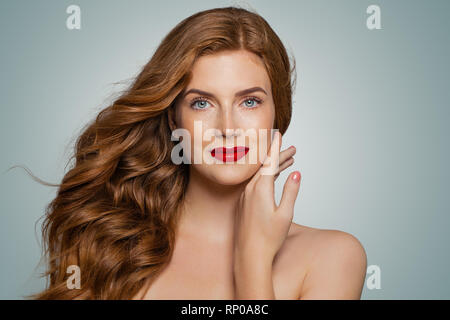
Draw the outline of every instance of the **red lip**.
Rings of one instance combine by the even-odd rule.
[[[227,162],[236,161],[246,155],[249,149],[248,147],[238,146],[237,146],[233,148],[224,148],[226,147],[212,149],[211,151],[211,155],[215,158],[224,162]]]

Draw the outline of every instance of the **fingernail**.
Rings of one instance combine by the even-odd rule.
[[[292,176],[292,180],[295,180],[293,181],[298,182],[300,178],[300,173],[297,171],[295,171]]]

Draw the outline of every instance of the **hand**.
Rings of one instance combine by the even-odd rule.
[[[280,153],[281,139],[281,134],[277,131],[271,144],[268,154],[261,167],[248,183],[240,197],[236,210],[234,247],[235,263],[242,265],[242,259],[247,259],[261,263],[272,263],[273,259],[285,240],[293,217],[295,200],[298,194],[300,183],[300,172],[296,171],[290,174],[284,186],[282,198],[278,207],[275,203],[274,190],[274,182],[281,171],[292,165],[295,148],[290,148]],[[272,164],[273,171],[269,169]]]

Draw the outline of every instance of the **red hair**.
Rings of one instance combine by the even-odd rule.
[[[150,60],[143,68],[130,87],[111,105],[102,110],[95,119],[86,126],[76,141],[74,153],[71,158],[76,160],[59,185],[56,197],[47,206],[42,231],[47,268],[45,275],[49,281],[45,290],[32,296],[36,299],[131,299],[147,284],[151,283],[170,260],[174,248],[175,230],[179,211],[189,179],[189,168],[185,165],[175,165],[171,160],[171,151],[175,143],[171,141],[171,132],[168,122],[168,110],[189,81],[191,68],[198,57],[224,50],[247,50],[261,57],[270,78],[275,109],[275,126],[282,134],[287,130],[291,117],[291,97],[294,84],[291,77],[296,66],[292,67],[282,42],[266,21],[259,15],[242,8],[226,7],[199,12],[181,21],[162,41]],[[69,265],[78,265],[81,271],[81,289],[68,289],[66,283],[68,275],[66,271]]]

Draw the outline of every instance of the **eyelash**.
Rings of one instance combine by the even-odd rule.
[[[207,97],[200,96],[193,99],[190,103],[191,108],[198,111],[203,111],[207,109],[208,108],[195,108],[194,106],[196,102],[201,101],[205,101],[209,103],[211,103]],[[257,105],[253,107],[244,107],[244,109],[254,109],[258,107],[263,101],[260,99],[254,96],[249,96],[244,99],[243,102],[245,102],[249,100],[253,100],[258,103],[257,104]]]

